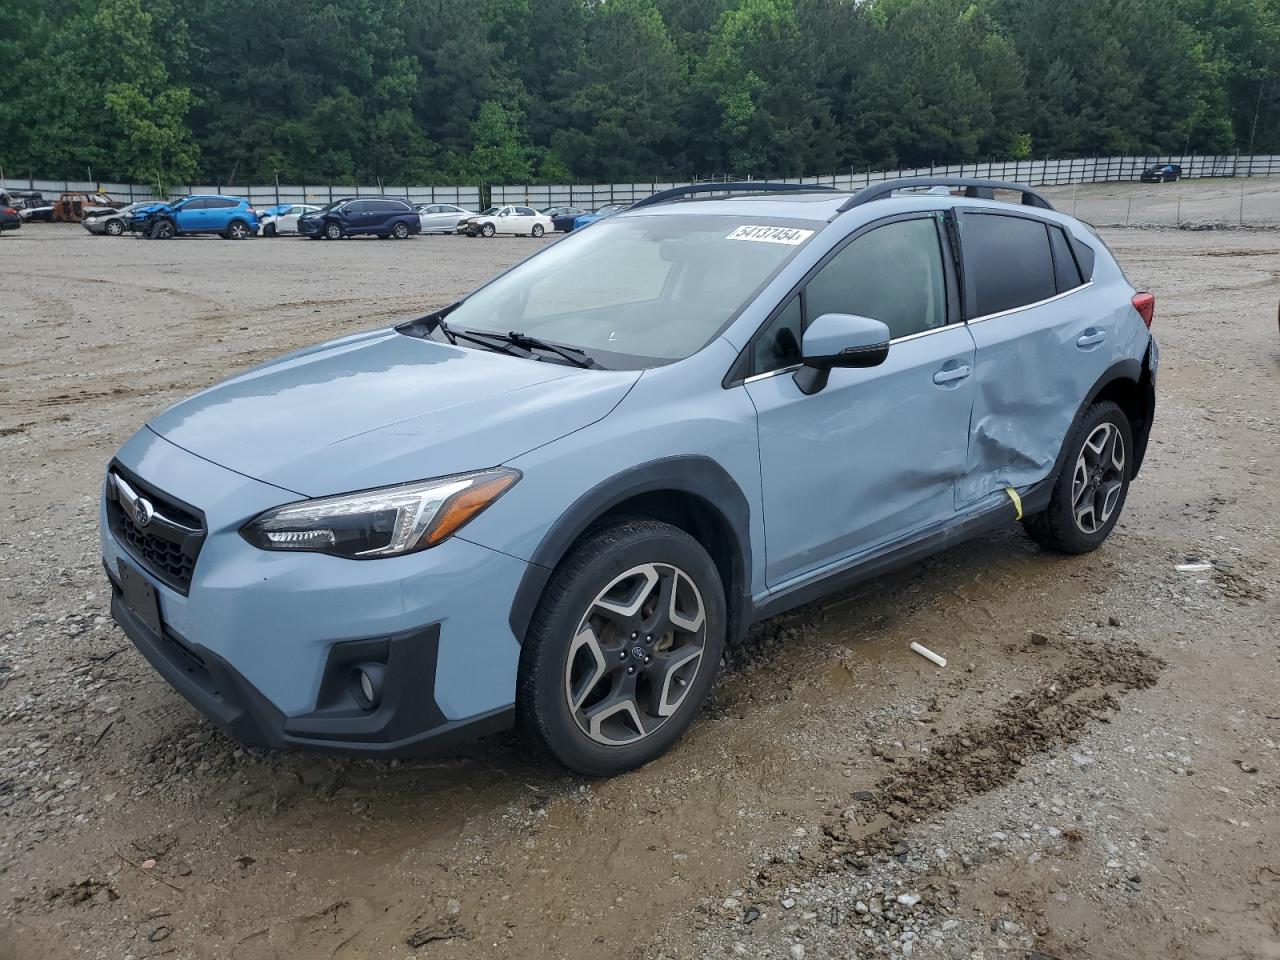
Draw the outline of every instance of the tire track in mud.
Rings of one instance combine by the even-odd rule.
[[[833,808],[822,824],[820,836],[801,850],[797,864],[762,868],[755,877],[759,884],[772,885],[793,880],[795,870],[807,875],[829,870],[834,859],[856,868],[864,857],[896,851],[911,826],[1013,781],[1028,761],[1078,742],[1094,722],[1107,723],[1125,693],[1153,687],[1166,662],[1131,642],[1079,641],[1070,649],[1066,663],[1039,682],[1030,692],[1016,694],[994,710],[992,719],[967,725],[934,741],[928,754],[903,761],[892,759],[896,769],[869,789],[851,794],[848,806]]]

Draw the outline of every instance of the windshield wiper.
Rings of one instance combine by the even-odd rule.
[[[527,357],[531,355],[526,347],[523,352],[512,348],[512,346],[521,346],[515,343],[508,347],[502,342],[495,343],[469,332],[450,328],[443,319],[437,319],[436,324],[436,329],[440,330],[450,344],[455,346],[460,339],[485,348],[509,355]]]
[[[513,331],[507,334],[501,334],[482,331],[475,331],[476,335],[493,338],[527,350],[543,350],[555,354],[567,362],[581,368],[589,368],[604,369],[602,365],[592,358],[584,351],[578,348],[562,346],[522,333]]]

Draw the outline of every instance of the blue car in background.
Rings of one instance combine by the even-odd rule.
[[[154,239],[170,239],[181,235],[216,234],[228,239],[240,240],[256,235],[259,225],[256,211],[247,199],[215,195],[196,195],[182,198],[163,204],[149,204],[135,209],[131,215],[128,226],[132,232]]]
[[[572,230],[576,230],[626,209],[630,205],[623,203],[613,203],[600,208],[592,213],[585,213],[578,216],[573,220]]]
[[[356,333],[250,369],[151,418],[107,465],[100,508],[102,551],[115,619],[162,676],[216,723],[246,743],[384,756],[410,755],[513,726],[573,771],[600,777],[649,763],[679,739],[708,695],[724,651],[755,623],[1015,521],[1044,549],[1076,555],[1100,548],[1116,524],[1143,459],[1155,409],[1158,350],[1150,331],[1155,299],[1134,289],[1099,236],[1024,185],[929,177],[873,185],[854,193],[780,184],[723,184],[667,190],[541,250],[448,307],[395,327]],[[962,187],[966,197],[906,192],[939,185]],[[995,191],[1017,191],[1021,203],[995,200]]]

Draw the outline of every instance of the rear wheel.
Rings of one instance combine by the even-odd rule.
[[[1131,476],[1132,429],[1127,416],[1115,402],[1106,401],[1090,406],[1072,430],[1066,445],[1067,454],[1046,509],[1025,519],[1024,526],[1030,536],[1044,548],[1062,553],[1079,554],[1095,550],[1103,543],[1118,521],[1126,499]]]
[[[247,222],[240,220],[234,220],[229,225],[225,234],[225,238],[233,240],[243,240],[248,238],[251,232]]]
[[[393,224],[391,235],[396,239],[401,240],[406,239],[409,235],[409,228],[407,224],[401,221]]]
[[[584,542],[557,568],[541,600],[522,649],[517,700],[522,732],[568,768],[588,776],[611,776],[650,762],[670,747],[689,726],[710,689],[723,652],[726,624],[724,592],[716,566],[701,545],[684,531],[657,521],[637,518],[604,527]]]
[[[544,227],[540,224],[536,224],[532,227],[531,234],[533,238],[540,238],[544,235],[545,231]]]

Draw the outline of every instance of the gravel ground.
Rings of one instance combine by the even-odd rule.
[[[157,677],[109,621],[94,529],[98,483],[110,453],[153,412],[208,383],[295,346],[402,318],[448,301],[535,247],[534,240],[425,237],[402,243],[184,240],[164,244],[90,237],[77,227],[33,225],[0,240],[0,470],[6,490],[0,522],[0,958],[445,957],[807,957],[1272,958],[1280,954],[1280,708],[1277,704],[1280,351],[1280,233],[1111,230],[1104,234],[1136,283],[1159,297],[1155,328],[1164,350],[1159,414],[1147,463],[1109,545],[1087,558],[1046,557],[1014,527],[756,628],[730,658],[706,714],[676,749],[644,770],[609,781],[584,782],[532,761],[507,737],[438,760],[382,763],[244,750],[211,727]],[[940,670],[907,649],[915,639],[947,655]]]

